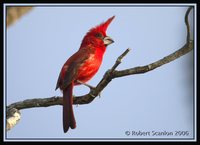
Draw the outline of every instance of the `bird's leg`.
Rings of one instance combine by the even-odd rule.
[[[79,80],[76,81],[81,84],[90,88],[90,90],[95,90],[95,87],[92,86]],[[97,95],[100,97],[101,97],[101,92]],[[90,95],[95,98],[97,96],[92,95],[91,93]]]
[[[79,80],[77,80],[77,82],[83,85],[88,87],[92,90],[94,90],[96,88],[92,86]]]

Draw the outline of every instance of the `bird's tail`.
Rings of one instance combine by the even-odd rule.
[[[68,87],[63,90],[63,129],[65,133],[68,131],[69,127],[72,129],[76,128],[76,123],[73,111],[73,105],[72,107],[73,101],[72,93],[74,84],[73,81]]]

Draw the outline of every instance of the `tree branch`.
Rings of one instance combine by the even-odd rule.
[[[113,75],[112,77],[114,78],[121,77],[129,75],[145,73],[155,69],[161,66],[174,60],[179,58],[180,57],[186,54],[192,50],[193,48],[193,41],[189,41],[191,42],[186,43],[182,48],[175,52],[165,57],[164,58],[150,64],[143,66],[136,67],[129,69],[119,71],[115,71],[114,70]]]
[[[91,89],[89,93],[85,95],[73,97],[73,104],[87,104],[93,101],[99,94],[112,80],[112,79],[129,75],[145,73],[155,69],[174,60],[175,60],[191,51],[193,48],[193,40],[190,40],[190,28],[188,20],[188,16],[190,11],[191,11],[192,7],[189,7],[186,12],[185,17],[185,22],[187,29],[187,34],[186,41],[185,45],[175,52],[157,61],[147,65],[143,66],[136,67],[124,70],[119,71],[115,70],[121,62],[122,60],[130,50],[131,49],[127,49],[123,54],[118,57],[115,63],[112,68],[105,73],[102,79],[94,89]],[[10,113],[13,109],[14,108],[17,110],[26,109],[36,107],[47,107],[55,105],[62,105],[62,97],[58,96],[52,96],[54,97],[47,98],[29,99],[19,102],[14,103],[8,106],[7,107],[7,123],[9,127],[9,129],[13,127],[16,124],[11,123],[8,121],[10,117],[13,117],[13,115],[9,116],[8,114],[13,114],[15,113]],[[21,117],[18,117],[18,121],[19,119]]]
[[[192,50],[193,48],[193,40],[190,40],[190,27],[188,19],[189,13],[193,7],[189,7],[186,12],[185,17],[185,22],[187,29],[187,33],[186,42],[183,47],[178,50],[175,52],[165,57],[164,58],[150,64],[143,66],[141,66],[124,70],[118,71],[114,71],[113,74],[113,78],[121,77],[129,75],[144,73],[145,73],[159,67],[176,59],[177,59],[182,56],[186,54]]]

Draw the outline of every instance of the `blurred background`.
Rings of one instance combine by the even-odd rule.
[[[123,61],[116,70],[120,70],[149,64],[162,58],[181,48],[186,43],[186,27],[184,21],[184,17],[188,6],[137,6],[133,5],[119,6],[74,6],[64,5],[60,6],[52,5],[38,5],[33,8],[29,7],[18,15],[21,18],[14,22],[14,17],[10,20],[7,19],[7,27],[5,36],[6,48],[6,60],[7,72],[6,82],[7,88],[6,105],[27,99],[52,97],[56,95],[61,96],[60,90],[55,91],[57,80],[61,67],[69,57],[79,49],[82,39],[89,29],[99,24],[114,15],[116,16],[107,31],[107,35],[111,37],[116,42],[107,47],[102,66],[93,79],[87,83],[95,86],[100,81],[106,71],[111,68],[118,56],[128,48],[132,49],[123,60]],[[6,139],[62,139],[111,138],[115,139],[124,138],[194,138],[194,119],[193,68],[194,64],[193,59],[193,50],[182,57],[170,63],[144,74],[133,75],[115,79],[102,91],[100,99],[98,96],[91,104],[74,106],[74,110],[77,124],[77,128],[73,130],[70,129],[67,134],[63,134],[62,123],[62,106],[55,106],[44,108],[34,108],[21,110],[22,117],[19,123],[11,130],[6,133]],[[141,131],[143,132],[154,131],[162,132],[189,131],[189,136],[132,136],[125,133],[127,131]],[[89,89],[84,86],[77,86],[74,90],[74,95],[82,95],[88,93]],[[190,17],[190,24],[192,30],[193,28],[193,13],[191,10]]]

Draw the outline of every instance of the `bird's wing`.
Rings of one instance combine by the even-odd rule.
[[[74,80],[77,74],[79,67],[80,69],[81,64],[83,64],[89,57],[90,52],[89,49],[86,48],[82,49],[81,49],[78,51],[73,55],[69,58],[68,63],[68,65],[66,62],[67,67],[64,77],[62,77],[61,71],[57,82],[56,89],[59,87],[63,90],[65,88]]]

